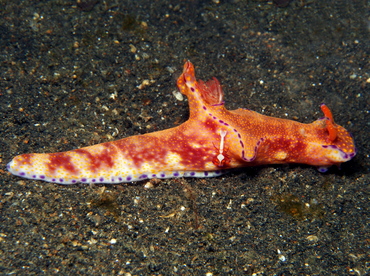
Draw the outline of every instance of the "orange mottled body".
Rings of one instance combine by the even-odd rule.
[[[206,83],[196,80],[193,65],[187,62],[177,84],[181,92],[188,97],[190,109],[190,117],[188,121],[177,127],[144,135],[134,136],[115,141],[66,152],[46,154],[25,154],[15,157],[8,165],[8,170],[18,176],[65,184],[82,183],[118,183],[152,178],[187,177],[206,177],[220,175],[226,169],[266,164],[300,163],[318,166],[322,168],[348,161],[356,155],[353,139],[343,127],[335,124],[330,110],[324,105],[321,107],[326,117],[309,124],[304,124],[289,120],[265,116],[253,111],[242,109],[231,111],[224,109],[223,93],[219,82],[214,78]]]

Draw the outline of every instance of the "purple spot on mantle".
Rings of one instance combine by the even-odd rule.
[[[23,176],[27,175],[26,174],[25,172],[22,172],[18,175]]]
[[[203,108],[204,110],[208,110],[207,109],[204,105]]]
[[[94,179],[90,180],[94,183],[96,182],[96,179]]]
[[[177,173],[176,171],[173,175],[176,177],[180,176],[179,175],[178,171]]]
[[[75,180],[70,181],[73,183],[74,183],[78,182]]]
[[[120,181],[124,180],[120,177],[117,179]]]
[[[160,176],[161,177],[165,177],[165,174],[162,173]]]
[[[102,182],[103,180],[104,182],[104,178],[102,177],[98,180]]]
[[[208,176],[208,172],[207,171],[203,173],[205,174],[203,175]]]
[[[195,175],[195,172],[191,172],[190,175],[193,176]]]
[[[59,181],[59,182],[63,183],[64,181],[64,180],[60,178]]]
[[[86,178],[82,178],[81,181],[82,182],[86,182],[88,180]]]
[[[33,175],[32,178],[36,178],[36,175]]]
[[[132,179],[132,177],[128,176],[126,179],[127,181],[131,181]]]
[[[55,182],[57,180],[54,178],[50,180],[53,182]]]
[[[196,90],[192,87],[191,86],[191,91],[194,92]]]
[[[40,179],[45,179],[45,177],[46,176],[42,175],[41,174]]]
[[[211,105],[214,106],[219,106],[224,105],[224,101],[221,102],[216,104]]]
[[[221,124],[225,122],[223,120],[219,120],[219,124],[220,122]]]
[[[322,145],[323,148],[328,148],[328,145]]]
[[[148,177],[145,173],[144,175],[142,175],[138,178],[140,179],[144,179]]]

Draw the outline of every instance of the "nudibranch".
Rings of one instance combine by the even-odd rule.
[[[319,167],[321,171],[332,165],[338,165],[353,158],[356,153],[354,141],[348,131],[335,123],[331,112],[326,105],[320,105],[325,116],[308,125],[290,120],[270,117],[245,109],[239,109],[230,111],[225,108],[223,91],[216,77],[206,82],[196,80],[193,63],[187,61],[184,66],[183,72],[178,79],[177,85],[181,93],[187,96],[190,109],[190,117],[186,122],[176,127],[161,131],[131,137],[64,152],[40,154],[33,153],[16,156],[6,167],[14,175],[26,178],[64,184],[87,183],[116,183],[136,181],[151,178],[195,177],[210,177],[217,176],[230,169],[267,164],[298,163],[307,164]]]

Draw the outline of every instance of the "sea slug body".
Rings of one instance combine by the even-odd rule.
[[[351,160],[356,154],[354,140],[347,130],[334,123],[332,113],[326,105],[320,106],[325,116],[309,125],[290,120],[270,117],[245,109],[227,110],[224,105],[223,91],[219,82],[214,78],[207,82],[196,80],[194,66],[189,61],[184,64],[183,72],[178,79],[177,84],[180,92],[188,97],[190,116],[186,122],[179,126],[165,130],[141,135],[128,137],[123,139],[65,152],[37,154],[33,153],[16,156],[6,167],[14,175],[26,178],[64,184],[87,183],[116,183],[136,181],[152,178],[197,177],[209,177],[218,176],[230,169],[268,164],[299,163],[317,166],[321,172],[329,167]]]

